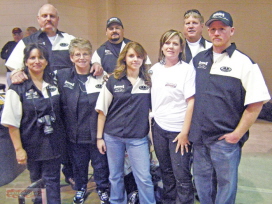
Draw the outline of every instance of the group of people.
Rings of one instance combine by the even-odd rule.
[[[61,203],[60,194],[60,168],[62,163],[65,170],[70,169],[65,176],[77,192],[73,198],[73,203],[84,203],[88,180],[88,169],[90,160],[94,171],[94,178],[101,203],[126,204],[128,199],[124,183],[124,159],[127,152],[139,194],[139,203],[144,204],[156,204],[154,188],[150,172],[149,139],[153,144],[160,167],[163,186],[162,204],[187,204],[194,203],[194,184],[201,203],[206,204],[215,203],[226,204],[235,203],[237,188],[238,169],[242,146],[248,138],[248,130],[256,119],[264,103],[271,98],[259,68],[249,57],[237,50],[235,44],[231,43],[231,37],[234,33],[233,21],[231,15],[224,11],[218,11],[212,14],[206,24],[211,42],[204,39],[202,35],[205,20],[197,9],[187,10],[184,15],[184,32],[171,29],[161,35],[158,61],[149,69],[151,63],[143,46],[124,37],[124,28],[120,19],[116,17],[109,18],[106,24],[107,41],[92,54],[92,46],[88,40],[74,37],[57,29],[59,18],[57,10],[53,5],[45,4],[40,8],[38,15],[39,31],[21,40],[12,53],[5,66],[13,70],[12,77],[13,83],[7,93],[1,123],[9,128],[9,132],[15,149],[18,163],[27,164],[32,182],[42,178],[47,192],[47,203],[54,204]],[[35,203],[42,203],[37,196]]]

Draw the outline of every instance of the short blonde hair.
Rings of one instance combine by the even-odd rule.
[[[86,39],[82,38],[75,38],[70,42],[69,51],[70,55],[73,55],[75,51],[75,49],[84,49],[88,50],[89,53],[92,54],[92,46],[90,41]]]

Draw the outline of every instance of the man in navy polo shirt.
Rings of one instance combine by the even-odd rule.
[[[210,19],[205,24],[208,28],[208,32],[213,45],[210,49],[204,51],[195,56],[193,60],[193,64],[196,70],[196,86],[195,103],[189,139],[193,144],[194,161],[193,170],[197,190],[201,203],[206,204],[216,203],[217,204],[234,204],[237,190],[238,170],[241,154],[241,147],[248,138],[249,134],[248,130],[255,121],[264,103],[270,99],[268,90],[258,65],[252,61],[249,57],[237,50],[235,44],[230,42],[234,32],[233,21],[231,15],[224,11],[217,11],[211,15]]]
[[[107,20],[106,27],[106,35],[108,39],[105,43],[100,46],[94,53],[92,57],[92,62],[94,65],[94,67],[98,66],[98,67],[102,66],[104,71],[105,71],[109,74],[111,74],[115,68],[116,67],[116,63],[120,53],[128,42],[132,41],[124,37],[124,27],[122,22],[119,18],[115,17],[112,17]],[[146,64],[151,66],[151,62],[149,58],[147,58]]]

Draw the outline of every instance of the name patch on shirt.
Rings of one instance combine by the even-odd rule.
[[[74,89],[74,87],[75,83],[70,83],[72,82],[65,81],[64,84],[63,88],[64,87],[66,87],[70,89]]]
[[[114,85],[114,92],[125,92],[125,85]]]
[[[109,50],[105,50],[105,55],[113,55],[111,51]]]
[[[204,69],[206,69],[207,68],[208,62],[203,62],[199,61],[198,66],[197,68]]]
[[[39,96],[36,90],[35,92],[33,89],[28,90],[25,94],[26,94],[26,99],[32,99],[39,98]]]

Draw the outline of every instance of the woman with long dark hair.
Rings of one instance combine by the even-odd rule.
[[[24,58],[25,70],[29,79],[21,84],[12,84],[7,92],[5,104],[1,121],[2,124],[8,127],[11,139],[16,152],[16,158],[19,164],[26,164],[30,174],[31,183],[43,178],[46,189],[47,204],[60,204],[60,173],[61,141],[64,137],[62,129],[63,129],[59,113],[60,111],[60,99],[58,89],[50,72],[49,61],[49,55],[45,46],[41,44],[36,43],[30,44],[24,49]],[[36,197],[35,203],[41,203],[41,197]]]

